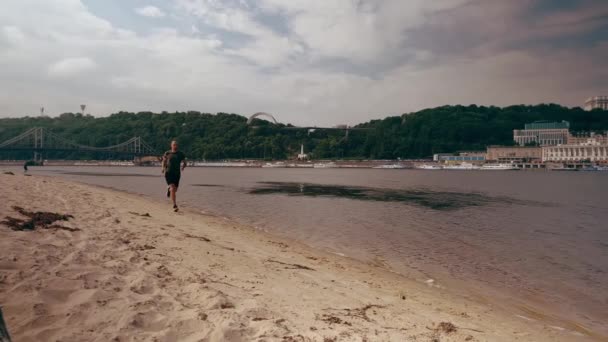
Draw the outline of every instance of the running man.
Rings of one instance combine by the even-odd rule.
[[[167,197],[170,197],[173,203],[173,208],[175,212],[179,211],[176,202],[176,193],[178,189],[181,176],[181,172],[186,168],[186,158],[184,153],[178,150],[178,143],[174,139],[171,143],[171,150],[164,153],[162,161],[162,172],[164,173],[166,182],[168,186],[167,193]]]

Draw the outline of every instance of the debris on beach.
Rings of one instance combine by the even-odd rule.
[[[384,306],[380,305],[375,305],[369,304],[361,308],[349,309],[344,309],[345,312],[346,310],[346,316],[355,317],[357,317],[364,320],[368,322],[372,322],[368,315],[368,310],[378,308],[384,308]],[[374,312],[375,314],[375,309]]]
[[[288,336],[283,336],[281,342],[305,342],[310,340],[306,338],[303,335],[299,334],[298,335]]]
[[[54,223],[57,221],[67,221],[71,218],[75,218],[71,215],[67,214],[61,214],[49,212],[31,212],[17,206],[11,207],[20,214],[29,218],[29,220],[27,220],[6,216],[4,221],[1,221],[0,224],[6,225],[13,230],[18,231],[22,231],[35,230],[36,228],[65,230],[73,232],[81,229],[62,226]]]
[[[189,234],[185,234],[185,237],[188,238],[197,239],[201,241],[207,242],[211,242],[211,240],[203,236],[197,236]]]
[[[145,217],[150,217],[152,216],[148,213],[141,214],[139,213],[130,211],[129,213],[136,216]]]
[[[341,319],[341,318],[331,315],[324,314],[322,318],[321,317],[321,321],[328,323],[330,325],[334,324],[338,324],[352,326],[352,323],[349,322]]]
[[[339,316],[362,320],[368,322],[376,322],[368,316],[368,311],[372,310],[373,315],[377,313],[375,309],[381,309],[386,307],[381,305],[368,304],[368,305],[358,308],[350,309],[352,308],[338,309],[334,309],[330,308],[324,310],[334,312],[330,314],[324,314],[322,320],[326,322],[333,323],[341,323],[335,321],[334,317]],[[333,322],[327,320],[329,317]]]
[[[476,332],[480,333],[484,333],[484,331],[477,329],[465,327],[458,327],[452,323],[450,322],[442,322],[437,325],[437,326],[432,328],[428,327],[425,327],[430,330],[431,330],[437,335],[442,333],[447,334],[455,333],[459,330],[467,330]],[[473,336],[470,335],[466,337],[470,337],[470,339],[466,339],[467,341],[473,339]]]
[[[316,270],[310,267],[298,264],[293,264],[285,263],[283,262],[270,259],[268,259],[267,262],[275,263],[277,264],[284,265],[286,269],[297,269],[314,271]]]
[[[141,251],[150,250],[157,249],[155,248],[157,247],[153,246],[147,244],[142,245],[144,246],[138,246],[134,249]]]
[[[457,331],[457,327],[453,324],[449,322],[440,322],[436,330],[449,334]]]

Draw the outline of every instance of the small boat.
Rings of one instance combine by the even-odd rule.
[[[262,168],[285,168],[288,166],[283,162],[279,162],[275,163],[267,163],[263,165],[262,164]]]
[[[249,164],[241,162],[195,162],[190,166],[201,167],[246,167],[250,166]]]
[[[402,165],[398,164],[384,164],[386,165],[382,165],[374,166],[373,169],[405,169],[406,167]]]
[[[608,166],[604,166],[594,165],[595,166],[586,167],[581,169],[581,171],[593,172],[597,172],[604,171],[602,172],[608,171]]]
[[[442,166],[438,165],[422,164],[423,165],[418,165],[417,164],[416,169],[427,170],[442,170]]]
[[[461,163],[463,164],[451,165],[445,165],[443,168],[446,170],[476,170],[480,169],[480,167],[472,164],[470,163]]]
[[[579,171],[579,169],[575,168],[561,167],[559,168],[552,168],[549,170],[554,171]]]
[[[515,170],[519,170],[521,169],[512,164],[486,164],[481,167],[481,170],[498,171]]]
[[[336,163],[332,162],[328,163],[315,163],[313,167],[316,168],[336,168],[339,166]]]

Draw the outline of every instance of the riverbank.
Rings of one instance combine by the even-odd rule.
[[[591,340],[584,330],[566,329],[543,321],[542,317],[520,317],[482,302],[458,297],[433,284],[416,282],[365,264],[309,248],[292,241],[282,240],[219,218],[201,215],[187,209],[175,215],[167,204],[154,202],[143,197],[65,181],[49,177],[0,174],[0,217],[24,218],[12,208],[17,206],[29,211],[45,211],[74,216],[55,228],[30,231],[14,231],[0,224],[0,304],[14,341],[148,341],[402,341],[406,340],[429,341],[558,341]]]
[[[520,163],[485,163],[481,164],[457,163],[440,163],[429,160],[312,160],[304,161],[288,160],[268,162],[257,160],[229,160],[225,161],[188,161],[188,167],[207,168],[235,168],[239,169],[262,168],[315,169],[401,169],[408,170],[415,169],[422,170],[467,171],[512,171],[516,170],[527,171],[608,171],[608,167],[603,163],[560,163],[552,162],[540,163],[536,162]],[[76,160],[46,160],[42,162],[46,167],[154,167],[160,167],[160,162],[156,160],[148,160],[144,162],[121,160],[92,160],[88,161]],[[23,167],[24,161],[0,161],[0,166],[11,167]]]

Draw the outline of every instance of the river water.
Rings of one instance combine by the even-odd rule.
[[[526,319],[554,320],[556,325],[583,332],[587,329],[606,334],[608,318],[608,173],[576,172],[444,171],[352,169],[294,169],[188,168],[183,175],[178,198],[181,206],[220,216],[332,252],[361,260],[436,286],[451,289],[464,295],[505,307]],[[166,189],[159,168],[121,167],[33,167],[30,173],[52,175],[92,184],[106,186],[164,200]]]

